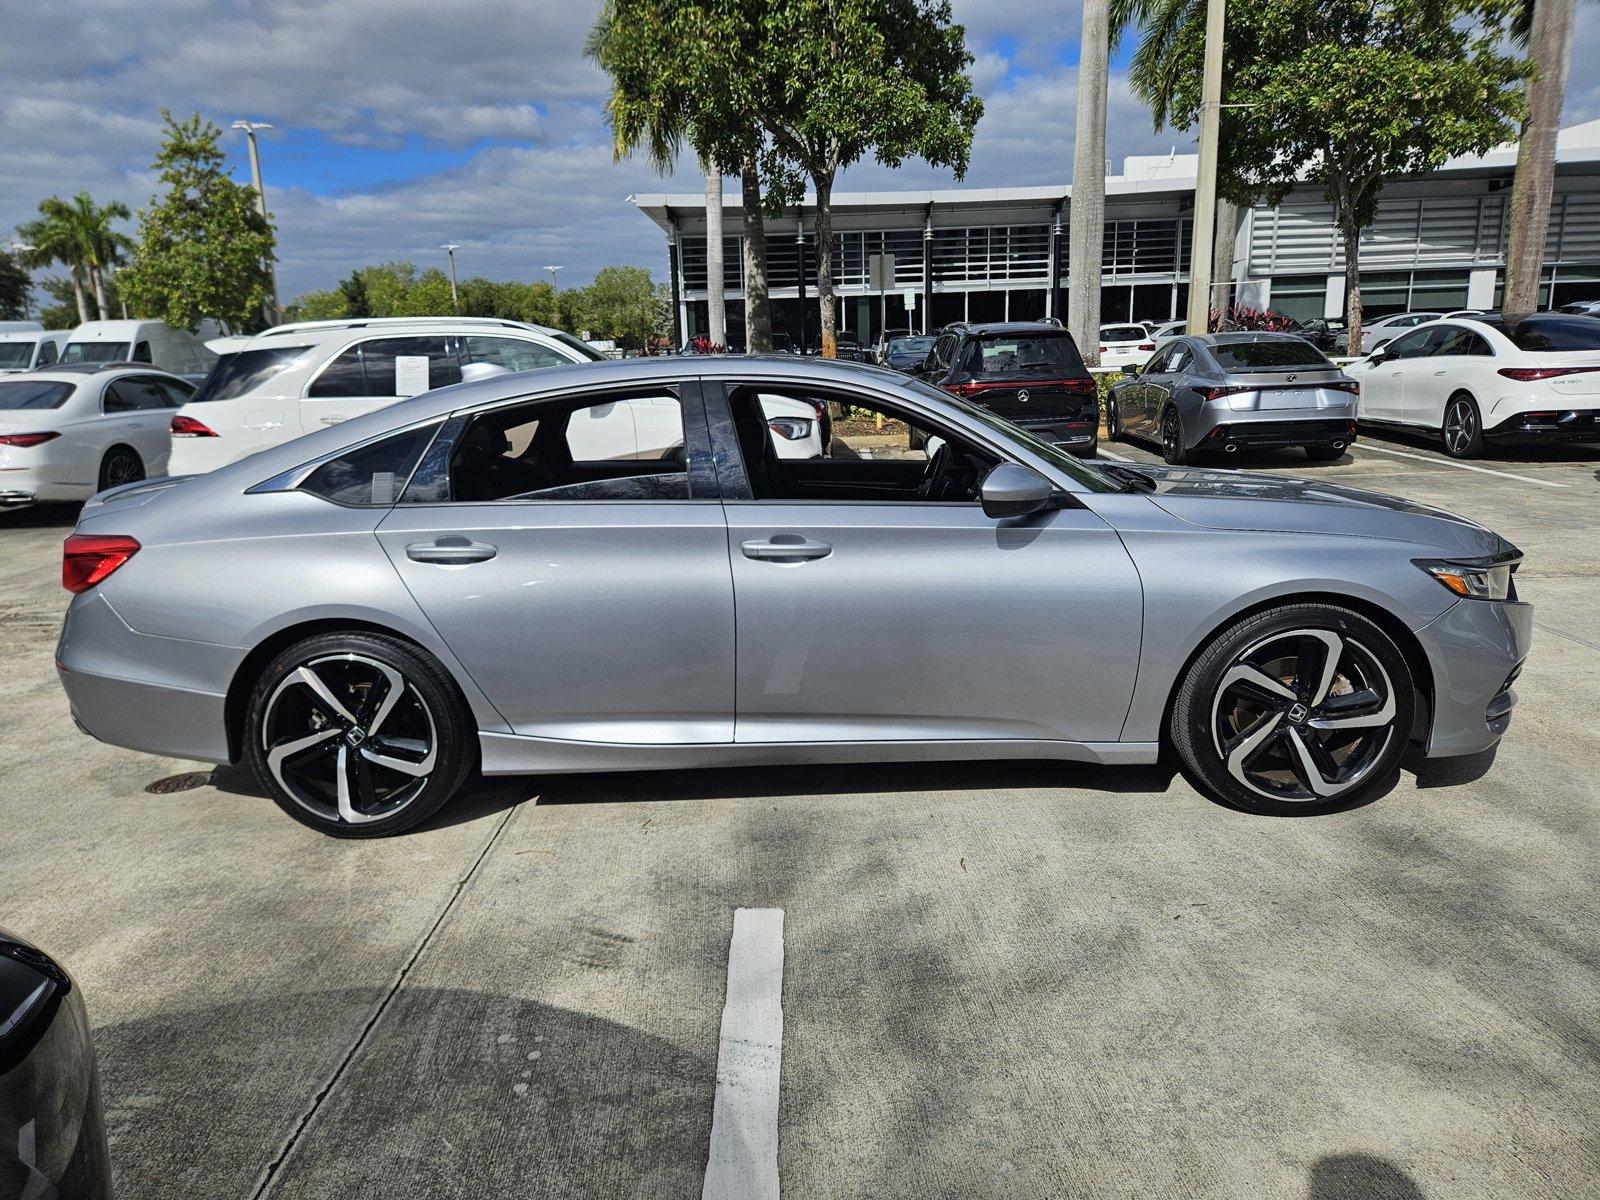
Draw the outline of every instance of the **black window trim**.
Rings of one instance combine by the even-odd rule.
[[[398,506],[421,465],[431,451],[447,421],[444,414],[435,414],[409,424],[383,431],[361,441],[346,445],[270,477],[246,489],[244,494],[254,494],[301,491],[303,485],[317,469],[336,459],[393,437],[434,426],[434,431],[403,486],[396,489],[396,499],[391,505],[369,504],[353,504],[335,500],[316,492],[307,491],[303,493],[329,504],[353,510],[376,510]]]
[[[455,362],[458,372],[463,364],[462,349],[455,343],[464,335],[423,330],[411,333],[396,331],[375,332],[351,340],[341,345],[338,350],[327,358],[312,376],[304,383],[299,400],[328,400],[332,401],[369,398],[404,400],[412,397],[394,396],[367,391],[358,396],[316,396],[311,394],[312,389],[325,373],[348,351],[373,342],[411,337],[439,337],[445,342],[446,356]],[[363,387],[370,388],[371,382],[366,375],[367,366],[363,349],[358,358],[362,371]],[[429,387],[428,391],[441,390]]]

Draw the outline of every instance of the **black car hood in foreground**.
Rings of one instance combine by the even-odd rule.
[[[1220,530],[1339,534],[1393,539],[1435,545],[1450,553],[1473,555],[1500,553],[1514,549],[1504,538],[1463,517],[1402,498],[1323,481],[1258,473],[1118,463],[1120,469],[1135,468],[1157,485],[1149,499],[1169,514],[1190,523]]]

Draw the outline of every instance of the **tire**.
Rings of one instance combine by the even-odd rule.
[[[1362,803],[1387,789],[1406,750],[1415,708],[1413,678],[1405,657],[1385,632],[1363,616],[1335,605],[1290,604],[1245,618],[1221,632],[1189,667],[1174,698],[1168,733],[1176,753],[1202,792],[1244,810],[1277,815],[1301,814]],[[1330,669],[1325,656],[1336,655]]]
[[[1476,401],[1467,393],[1457,393],[1447,402],[1441,434],[1442,447],[1448,456],[1459,459],[1473,459],[1481,457],[1484,448],[1483,425]]]
[[[1106,422],[1107,442],[1117,442],[1123,440],[1118,403],[1114,395],[1108,397]]]
[[[99,470],[97,491],[104,491],[110,488],[141,481],[145,478],[145,470],[143,462],[135,451],[125,445],[117,445],[110,448],[103,457]]]
[[[1193,461],[1193,455],[1184,445],[1181,419],[1176,408],[1169,406],[1162,415],[1161,436],[1163,459],[1168,465],[1186,465]]]
[[[1305,446],[1304,450],[1306,455],[1311,461],[1326,462],[1336,461],[1343,457],[1345,450],[1327,446]]]
[[[295,820],[333,836],[355,838],[387,837],[419,825],[453,797],[477,764],[476,729],[451,679],[434,659],[398,638],[363,632],[320,634],[299,641],[278,654],[263,671],[250,694],[243,734],[246,761],[277,804]],[[387,700],[397,686],[400,698],[392,705]]]

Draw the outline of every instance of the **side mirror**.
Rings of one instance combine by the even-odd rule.
[[[1377,347],[1367,355],[1369,361],[1375,364],[1380,363],[1389,357],[1389,350],[1386,343]]]
[[[1003,463],[991,470],[981,484],[981,504],[986,516],[996,519],[1024,516],[1037,512],[1050,504],[1055,492],[1049,481],[1035,471],[1019,464]]]
[[[1129,363],[1122,368],[1122,372],[1125,376],[1132,377],[1139,375],[1144,368],[1139,364],[1133,363]]]

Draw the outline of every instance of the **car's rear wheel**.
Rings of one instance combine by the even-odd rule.
[[[1192,455],[1184,444],[1181,419],[1176,408],[1169,407],[1163,415],[1161,430],[1162,449],[1164,461],[1171,465],[1185,465],[1191,461]]]
[[[1113,395],[1108,397],[1106,422],[1107,440],[1113,442],[1122,440],[1122,429],[1117,398]]]
[[[1446,407],[1442,431],[1442,441],[1445,452],[1452,457],[1460,459],[1478,458],[1482,455],[1484,446],[1482,420],[1475,399],[1464,393],[1458,393],[1450,399]]]
[[[301,822],[337,837],[379,837],[410,829],[434,813],[457,792],[476,762],[474,727],[448,676],[436,661],[399,639],[363,632],[321,634],[299,641],[276,656],[257,680],[247,710],[245,737],[247,761],[280,807]]]
[[[127,484],[142,481],[145,477],[144,465],[138,454],[129,447],[119,445],[111,448],[103,457],[98,476],[98,490],[102,491]]]
[[[1404,753],[1414,714],[1413,679],[1404,655],[1384,631],[1361,615],[1333,605],[1295,603],[1244,619],[1215,638],[1191,667],[1175,698],[1169,732],[1180,759],[1207,793],[1243,809],[1279,814],[1313,811],[1367,800],[1388,786]]]

